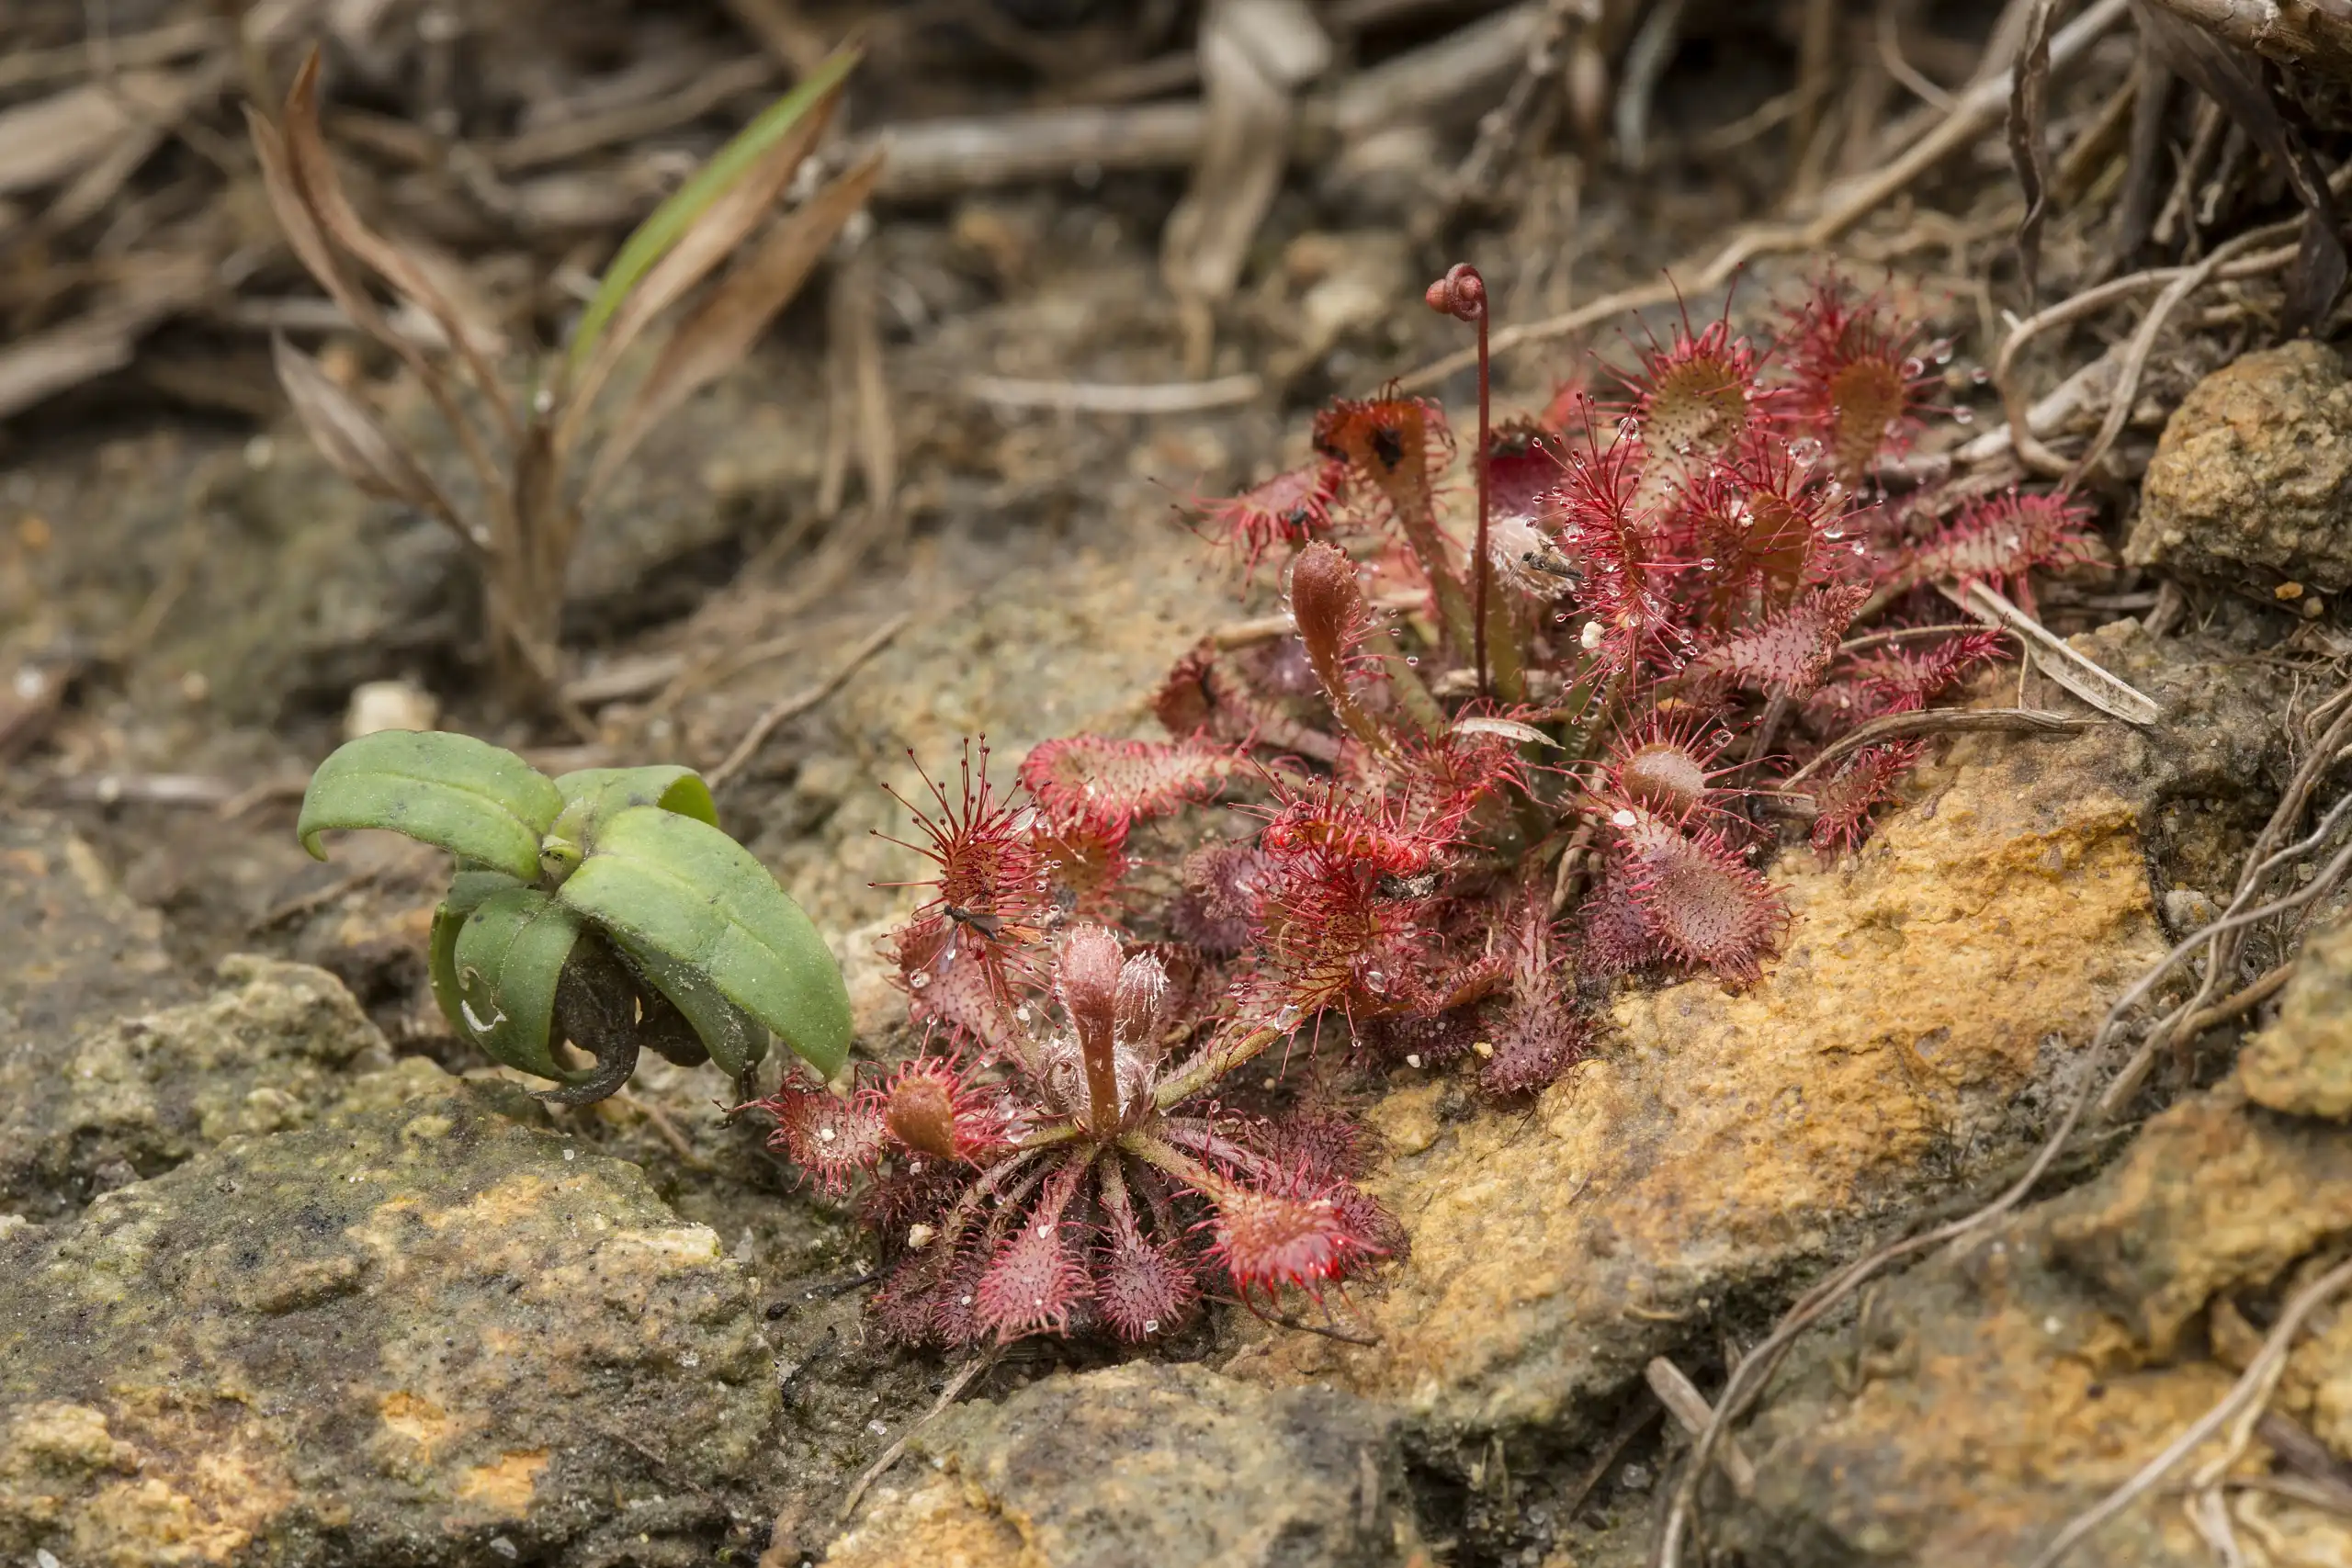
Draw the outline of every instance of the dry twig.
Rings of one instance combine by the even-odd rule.
[[[1826,747],[1804,766],[1789,775],[1778,787],[1779,794],[1799,793],[1795,787],[1854,751],[1897,738],[1932,734],[1996,732],[2072,736],[2100,726],[2106,720],[2031,709],[1939,709],[1886,715],[1864,723]]]
[[[831,672],[820,682],[777,702],[763,712],[719,764],[707,772],[707,782],[715,789],[728,782],[746,764],[777,727],[816,706],[838,690],[863,664],[888,645],[911,619],[911,612],[898,614],[865,638]]]
[[[856,1479],[836,1513],[836,1526],[846,1522],[872,1483],[903,1455],[912,1438],[944,1414],[974,1378],[995,1364],[1003,1352],[1000,1347],[974,1358],[950,1378],[928,1411],[888,1446],[879,1457]]]
[[[2333,760],[2352,722],[2349,704],[2317,745],[2250,852],[2232,911],[2174,947],[2138,978],[2109,1009],[2084,1052],[2089,1062],[2083,1082],[2023,1170],[1990,1201],[1927,1231],[1886,1244],[1832,1274],[1802,1295],[1770,1333],[1734,1366],[1704,1430],[1696,1436],[1689,1461],[1670,1496],[1656,1561],[1660,1568],[1679,1568],[1695,1518],[1699,1484],[1731,1425],[1747,1412],[1800,1336],[1856,1290],[1896,1263],[1985,1229],[2015,1210],[2053,1168],[2100,1096],[2101,1066],[2123,1021],[2196,950],[2209,947],[2207,989],[2222,966],[2221,937],[2322,897],[2352,867],[2352,845],[2347,845],[2297,894],[2258,908],[2243,908],[2267,874],[2318,845],[2352,804],[2348,794],[2310,836],[2272,854],[2267,851],[2297,821],[2324,764]],[[2151,1029],[2150,1043],[2162,1038],[2168,1025],[2205,1001],[2205,990]],[[2105,1099],[2111,1104],[2130,1068],[2110,1081]]]
[[[2072,1521],[2033,1561],[2030,1568],[2054,1568],[2079,1542],[2154,1487],[2195,1450],[2235,1419],[2250,1427],[2282,1376],[2294,1340],[2306,1320],[2352,1281],[2352,1258],[2338,1263],[2291,1298],[2263,1342],[2261,1349],[2227,1395],[2107,1498]]]
[[[1688,281],[1680,285],[1666,280],[1622,290],[1556,316],[1497,331],[1489,341],[1491,355],[1569,335],[1598,322],[1680,298],[1685,290],[1705,294],[1722,287],[1743,265],[1760,254],[1823,249],[1921,175],[1983,133],[2005,109],[2012,85],[2008,72],[1971,86],[1936,130],[1878,172],[1830,190],[1819,213],[1804,224],[1756,227],[1740,231],[1706,261],[1680,268]],[[2050,57],[2052,74],[2068,67],[2126,16],[2129,0],[2094,0],[2094,5],[2051,38]],[[1398,378],[1401,390],[1422,390],[1476,365],[1476,350],[1464,350],[1442,357]]]

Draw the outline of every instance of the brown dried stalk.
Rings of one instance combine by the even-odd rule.
[[[585,737],[595,733],[582,711],[564,694],[559,634],[567,571],[582,524],[582,498],[604,486],[653,426],[739,362],[801,285],[879,178],[881,155],[869,153],[785,216],[767,222],[778,197],[821,138],[856,56],[839,53],[762,116],[650,217],[620,250],[565,355],[511,385],[495,363],[497,338],[439,278],[435,259],[370,227],[346,196],[321,129],[315,50],[299,71],[277,121],[248,106],[246,118],[270,203],[294,253],[351,323],[392,353],[425,392],[471,473],[466,503],[362,400],[282,339],[274,345],[277,373],[298,415],[332,466],[366,493],[408,504],[442,521],[462,542],[482,583],[493,662],[510,696],[557,712]],[[734,265],[672,327],[603,435],[584,479],[576,475],[594,410],[627,355],[651,326],[731,257]],[[438,328],[444,348],[431,350],[393,328],[370,283],[413,307]]]

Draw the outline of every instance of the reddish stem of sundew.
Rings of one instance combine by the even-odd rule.
[[[1490,569],[1487,558],[1489,518],[1490,383],[1487,294],[1481,274],[1468,263],[1458,263],[1428,288],[1424,299],[1432,309],[1476,325],[1477,352],[1478,427],[1476,463],[1477,512],[1472,585],[1473,656],[1480,694],[1489,694],[1487,608]]]

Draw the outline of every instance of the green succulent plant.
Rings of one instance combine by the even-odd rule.
[[[587,769],[549,778],[513,753],[460,733],[384,731],[347,742],[321,764],[307,788],[297,829],[305,849],[323,860],[321,833],[333,829],[386,829],[451,852],[457,872],[431,927],[430,976],[435,995],[454,1029],[503,1065],[560,1084],[539,1099],[585,1105],[612,1094],[629,1080],[643,1047],[686,1066],[715,1060],[752,1099],[752,1070],[765,1055],[771,1032],[825,1077],[842,1068],[853,1033],[847,995],[838,966],[815,927],[759,862],[720,829],[708,785],[681,766]],[[558,1051],[566,1040],[594,1059],[594,1066],[568,1066]]]

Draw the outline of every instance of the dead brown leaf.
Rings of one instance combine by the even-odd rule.
[[[865,205],[881,174],[884,157],[877,149],[821,189],[810,200],[777,222],[760,243],[676,329],[616,423],[590,474],[586,491],[594,493],[654,425],[696,391],[736,365],[803,283],[846,221]]]
[[[451,505],[410,454],[359,401],[337,385],[314,360],[277,336],[272,342],[273,366],[297,415],[330,465],[366,494],[403,502],[438,517],[469,538]]]
[[[503,430],[511,440],[520,433],[495,374],[476,350],[460,314],[428,273],[410,254],[374,231],[352,206],[336,174],[321,129],[317,97],[319,54],[313,48],[298,73],[285,104],[281,130],[294,184],[323,234],[433,319],[455,347]]]
[[[838,104],[845,81],[814,104],[795,129],[697,219],[640,281],[613,318],[575,388],[571,389],[556,434],[556,451],[568,454],[576,441],[588,412],[628,348],[652,321],[688,292],[750,235],[822,136]]]

